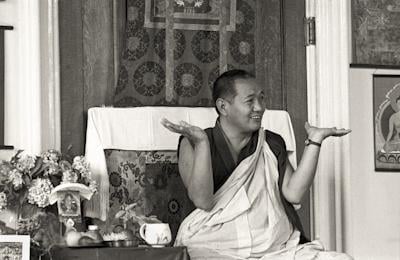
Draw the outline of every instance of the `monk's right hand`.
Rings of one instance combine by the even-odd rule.
[[[180,124],[175,124],[171,122],[165,118],[161,119],[161,123],[164,127],[173,132],[176,133],[180,134],[186,137],[190,142],[194,144],[198,144],[209,140],[204,130],[199,127],[191,125],[184,121],[180,121]]]

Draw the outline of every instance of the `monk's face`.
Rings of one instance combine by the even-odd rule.
[[[257,130],[261,127],[261,122],[263,114],[265,110],[265,96],[263,91],[255,79],[239,79],[235,81],[236,95],[231,101],[227,110],[227,118],[232,126],[236,127],[242,132],[253,132]]]

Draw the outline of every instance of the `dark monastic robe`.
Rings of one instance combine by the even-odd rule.
[[[211,155],[213,173],[214,189],[214,193],[223,185],[237,166],[246,158],[256,151],[258,136],[258,131],[255,131],[252,135],[248,143],[243,147],[238,156],[236,164],[231,154],[222,129],[217,119],[215,126],[216,127],[204,129],[207,135],[209,140]],[[281,136],[268,130],[265,130],[265,135],[266,141],[277,159],[278,163],[278,169],[279,175],[278,184],[280,192],[280,197],[286,213],[292,225],[298,229],[301,234],[300,239],[300,243],[305,243],[310,241],[305,237],[303,228],[298,215],[292,204],[285,199],[282,190],[282,186],[288,157],[285,142]],[[179,141],[178,150],[178,157],[179,155],[179,149],[180,143],[183,137],[181,137]]]

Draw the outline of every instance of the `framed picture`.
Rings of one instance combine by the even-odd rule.
[[[174,16],[174,29],[196,30],[219,31],[220,12],[221,0],[173,0]],[[165,6],[165,0],[145,0],[145,18],[144,27],[153,28],[165,28],[165,15],[166,11]],[[227,28],[228,31],[234,31],[236,24],[236,0],[227,1],[228,6],[226,14]]]
[[[351,12],[352,26],[352,67],[400,67],[400,5],[397,1],[375,0],[352,0]]]
[[[60,221],[63,222],[69,219],[71,219],[76,223],[80,223],[81,221],[81,217],[80,196],[79,191],[70,191],[64,190],[66,191],[58,191],[58,194],[59,198],[57,202],[58,208],[58,212]]]
[[[26,235],[0,235],[0,259],[3,260],[29,260],[30,258],[30,236]]]
[[[400,171],[400,75],[373,75],[373,102],[374,124],[375,168],[375,170],[382,171]]]

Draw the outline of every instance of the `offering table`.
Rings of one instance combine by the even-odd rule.
[[[130,260],[134,259],[141,260],[153,260],[157,259],[162,260],[190,260],[186,247],[163,247],[159,248],[149,247],[85,247],[78,248],[60,247],[55,247],[50,251],[52,259],[96,260]]]

